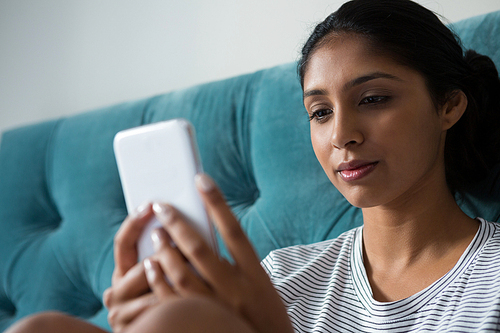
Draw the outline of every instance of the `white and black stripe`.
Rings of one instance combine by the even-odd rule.
[[[362,227],[348,231],[335,239],[309,245],[301,245],[273,251],[261,263],[268,273],[287,308],[296,332],[424,332],[428,331],[441,332],[473,332],[500,331],[500,225],[479,219],[481,225],[475,237],[453,269],[424,290],[408,298],[393,302],[380,302],[374,301],[362,260]]]

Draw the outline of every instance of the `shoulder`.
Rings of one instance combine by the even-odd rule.
[[[339,260],[346,263],[349,259],[356,233],[362,227],[358,227],[345,232],[336,238],[316,243],[304,245],[296,245],[272,251],[261,263],[264,268],[271,277],[278,275],[282,276],[286,276],[311,267],[315,265],[330,266],[338,264]]]
[[[479,258],[482,258],[483,260],[487,260],[491,263],[496,262],[500,262],[500,256],[497,254],[500,249],[500,223],[496,222],[489,222],[483,219],[478,219],[482,224],[481,229],[477,236],[478,240],[477,242],[478,244]]]
[[[499,253],[500,249],[500,224],[496,222],[489,222],[482,219],[478,219],[482,225],[469,249],[474,254],[470,258],[467,268],[471,281],[475,281],[480,284],[484,284],[485,288],[492,290],[496,289],[500,292],[500,257]]]
[[[485,247],[500,247],[500,223],[496,222],[490,222],[485,220],[481,218],[477,218],[481,223],[481,227],[479,232],[477,236],[480,243],[484,244]]]

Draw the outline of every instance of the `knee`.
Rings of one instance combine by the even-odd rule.
[[[54,332],[53,325],[62,319],[65,315],[61,313],[57,312],[44,312],[31,315],[24,318],[12,325],[5,333],[13,333],[32,332],[41,333],[50,332]]]

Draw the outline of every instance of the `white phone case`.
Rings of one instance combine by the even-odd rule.
[[[192,126],[186,119],[176,119],[168,121],[150,124],[122,131],[115,136],[114,143],[114,150],[128,212],[132,213],[142,204],[158,202],[171,204],[185,216],[187,220],[205,239],[208,244],[217,252],[217,246],[214,231],[194,182],[195,175],[202,171]],[[138,247],[139,261],[152,255],[154,251],[150,235],[153,230],[162,226],[158,220],[153,219],[145,229],[139,240]]]

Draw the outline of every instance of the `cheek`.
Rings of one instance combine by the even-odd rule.
[[[333,171],[334,167],[332,161],[333,147],[331,143],[328,139],[329,135],[328,131],[321,129],[313,129],[314,123],[311,126],[311,141],[316,157],[323,169],[326,174],[332,183],[334,182]]]
[[[379,123],[378,128],[385,129],[377,133],[379,145],[379,149],[391,168],[396,184],[419,177],[435,164],[440,152],[441,132],[435,115],[430,113],[434,110],[416,109],[420,112],[429,112],[428,116],[420,114],[412,117],[408,116],[394,119],[393,124],[399,124],[399,126],[390,126],[390,122],[386,123]],[[406,114],[410,114],[412,110],[408,110]]]
[[[316,156],[321,165],[325,168],[324,163],[329,159],[330,151],[328,142],[326,134],[324,130],[317,129],[312,123],[311,128],[311,142]]]

